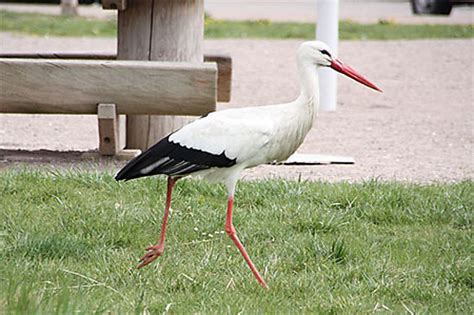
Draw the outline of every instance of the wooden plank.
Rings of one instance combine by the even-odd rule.
[[[64,52],[52,53],[46,52],[48,53],[0,53],[0,58],[19,59],[68,59],[91,60],[117,60],[117,54],[104,53],[98,52],[100,53],[79,53],[81,52],[76,53]]]
[[[200,64],[130,61],[65,60],[5,59],[0,59],[0,112],[9,113],[48,113],[71,114],[96,114],[98,103],[114,103],[119,114],[199,115],[215,110],[216,102],[216,64]]]
[[[217,97],[218,102],[230,102],[231,98],[232,78],[232,59],[230,56],[222,55],[204,55],[204,62],[216,62],[218,69],[218,77],[217,84],[218,88]]]
[[[99,145],[99,154],[107,156],[112,156],[119,152],[120,148],[119,139],[119,134],[118,127],[119,121],[117,113],[115,104],[99,104],[97,112],[98,113]]]
[[[204,54],[204,62],[213,62],[217,63],[217,70],[218,74],[217,85],[217,102],[229,102],[231,98],[232,78],[232,59],[229,55],[213,54]],[[0,53],[0,58],[30,58],[53,59],[78,59],[82,60],[86,59],[99,60],[116,60],[118,55],[107,53],[97,53],[93,54],[83,53],[5,53]]]

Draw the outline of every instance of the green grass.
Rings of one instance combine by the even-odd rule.
[[[109,174],[98,173],[10,170],[0,172],[0,282],[0,309],[2,313],[42,314],[105,313],[174,313],[226,314],[283,313],[364,314],[375,311],[391,311],[396,314],[412,312],[430,314],[471,314],[473,309],[473,242],[472,238],[474,181],[449,184],[411,184],[371,181],[357,184],[341,183],[270,181],[241,182],[238,187],[234,223],[243,243],[270,286],[270,291],[263,290],[254,279],[237,250],[223,231],[225,216],[225,191],[223,187],[192,180],[182,180],[176,187],[165,253],[153,264],[141,270],[135,269],[137,259],[158,236],[165,193],[165,180],[153,178],[117,184]]]
[[[116,36],[116,22],[111,20],[99,20],[83,18],[73,18],[27,13],[17,13],[2,10],[0,14],[0,31],[9,31],[44,36],[48,35],[63,36]],[[358,40],[362,39],[379,40],[412,39],[437,38],[474,38],[474,25],[401,25],[386,21],[381,21],[376,24],[361,24],[343,20],[340,24],[340,38],[344,40]],[[223,21],[206,17],[205,28],[205,38],[258,38],[281,39],[295,38],[300,39],[314,39],[315,27],[314,23],[279,23],[267,21]]]
[[[5,31],[23,33],[31,35],[50,36],[87,36],[102,37],[107,36],[109,37],[116,36],[116,22],[111,20],[100,20],[77,17],[77,18],[29,13],[22,13],[0,10],[0,31]]]

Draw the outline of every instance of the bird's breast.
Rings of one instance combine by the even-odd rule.
[[[309,120],[307,115],[306,118],[296,114],[290,115],[276,125],[275,130],[265,149],[266,163],[280,162],[285,160],[295,152],[300,147],[304,140],[312,125],[312,116]]]

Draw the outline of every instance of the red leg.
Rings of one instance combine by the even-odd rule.
[[[164,249],[165,242],[166,230],[171,203],[172,191],[175,184],[177,180],[170,177],[168,177],[167,188],[166,202],[164,214],[159,242],[156,245],[145,248],[148,252],[140,258],[140,263],[137,268],[141,268],[149,264],[159,257],[163,253]]]
[[[226,219],[225,230],[234,243],[237,247],[247,263],[257,280],[263,287],[268,289],[268,287],[264,280],[257,270],[239,239],[237,236],[236,231],[232,223],[233,196],[230,196],[228,200],[228,207]]]

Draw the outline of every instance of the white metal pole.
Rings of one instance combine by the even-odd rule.
[[[316,39],[328,44],[333,55],[337,57],[338,49],[338,20],[339,0],[316,0],[317,2],[316,11],[317,16]],[[336,111],[337,95],[337,73],[331,69],[325,68],[318,69],[320,92],[320,109],[326,111]]]

